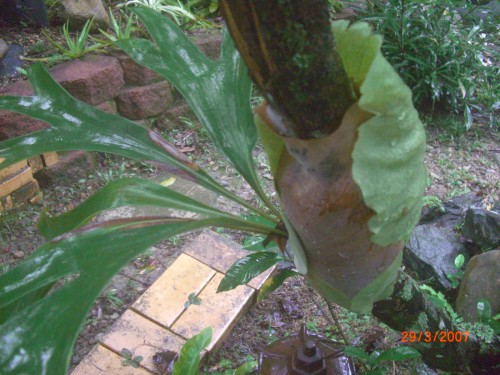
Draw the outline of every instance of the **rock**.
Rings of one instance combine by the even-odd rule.
[[[198,46],[199,49],[207,56],[213,60],[217,60],[219,58],[221,45],[222,41],[221,34],[222,33],[218,32],[203,31],[192,36],[193,43]]]
[[[72,95],[78,99],[94,105],[103,103],[101,108],[112,113],[117,113],[114,104],[105,102],[116,96],[124,85],[123,71],[119,62],[116,58],[107,56],[86,56],[85,58],[71,61],[53,67],[50,72],[54,79],[62,85]],[[9,111],[0,111],[0,141],[41,130],[49,127],[48,123]],[[20,81],[1,90],[0,95],[23,96],[33,95],[33,91],[28,81]]]
[[[432,224],[424,224],[416,227],[404,249],[403,256],[403,261],[406,266],[419,275],[420,280],[432,279],[429,283],[437,289],[443,291],[450,288],[451,284],[446,275],[456,273],[454,266],[454,260],[459,254],[463,254],[467,261],[468,255],[463,244],[457,239],[452,231],[446,228],[439,228]]]
[[[463,229],[463,233],[466,239],[483,248],[491,249],[500,246],[500,212],[490,211],[479,208],[471,208],[467,210]]]
[[[47,123],[10,111],[0,111],[0,141],[19,136],[40,130],[50,127]],[[33,91],[28,81],[19,81],[1,90],[0,95],[19,96],[29,96],[33,94]]]
[[[23,251],[14,251],[13,254],[14,257],[17,258],[23,258],[24,256],[25,255]]]
[[[178,103],[178,105],[173,106],[169,109],[162,113],[158,118],[156,122],[156,127],[163,130],[170,130],[174,129],[183,124],[182,118],[187,118],[192,120],[196,120],[196,117],[190,108],[188,104],[182,103]]]
[[[60,157],[59,162],[43,169],[37,172],[34,176],[37,180],[40,186],[44,188],[56,183],[59,185],[70,184],[75,184],[79,179],[87,177],[95,168],[95,157],[93,153],[82,151],[72,151]]]
[[[420,220],[420,224],[432,223],[439,227],[447,228],[453,230],[456,226],[461,224],[465,216],[467,209],[472,206],[477,205],[481,202],[481,197],[477,196],[473,191],[465,194],[455,197],[443,203],[444,212],[435,207],[431,208],[425,207]]]
[[[167,107],[173,102],[173,98],[170,84],[165,81],[145,86],[140,86],[124,88],[120,93],[116,99],[117,108],[119,113],[125,117],[134,120],[142,119],[158,115],[167,109]]]
[[[113,100],[111,100],[104,102],[95,107],[104,111],[112,114],[116,114],[118,113],[117,110],[116,102]]]
[[[76,98],[90,104],[97,105],[113,98],[119,93],[124,84],[124,79],[123,70],[119,62],[115,57],[96,55],[88,55],[83,58],[64,63],[56,66],[50,70],[55,80],[61,84],[68,92]]]
[[[476,308],[480,299],[486,298],[491,306],[491,315],[494,316],[500,312],[500,250],[494,250],[472,257],[467,265],[463,280],[460,287],[456,303],[456,309],[459,314],[463,316],[465,320],[472,322],[477,320]]]
[[[72,27],[80,28],[87,20],[94,18],[94,20],[99,26],[104,27],[109,26],[109,17],[105,9],[101,0],[63,0],[62,2],[64,9],[64,16],[69,19]]]
[[[3,58],[9,48],[8,44],[2,39],[0,37],[0,61]]]
[[[126,84],[140,86],[148,85],[157,82],[164,80],[164,78],[159,74],[143,66],[138,64],[131,58],[125,54],[121,53],[116,55],[119,60],[123,70]]]
[[[6,76],[7,77],[12,77],[19,76],[19,72],[17,72],[17,68],[21,68],[25,63],[21,58],[24,52],[24,48],[17,44],[11,44],[0,61],[0,77]]]

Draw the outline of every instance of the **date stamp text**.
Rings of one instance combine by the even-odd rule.
[[[433,342],[448,343],[452,343],[467,342],[469,337],[469,331],[422,331],[418,332],[416,331],[402,331],[402,343],[409,343],[424,342],[428,343]]]

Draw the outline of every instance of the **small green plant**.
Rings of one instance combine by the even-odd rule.
[[[191,305],[200,305],[202,301],[199,297],[197,297],[195,293],[190,293],[188,297],[188,300],[184,303],[184,307],[187,308]]]
[[[500,314],[498,314],[493,317],[491,315],[491,305],[487,299],[483,298],[477,303],[476,307],[476,311],[478,322],[487,325],[492,328],[497,335],[500,334]]]
[[[317,333],[319,332],[318,323],[317,319],[313,319],[307,322],[306,321],[306,326],[307,330],[311,331],[312,332]]]
[[[172,17],[177,24],[180,25],[185,23],[190,20],[192,21],[196,21],[195,15],[190,12],[180,1],[164,0],[130,0],[123,4],[123,6],[137,5],[144,6],[150,8],[158,12],[165,13]]]
[[[200,352],[204,350],[210,343],[212,338],[212,327],[207,327],[199,333],[188,340],[186,342],[181,349],[178,358],[174,364],[172,372],[173,375],[195,375],[199,373],[200,357]]]
[[[447,274],[447,277],[450,281],[452,285],[452,288],[457,288],[460,282],[464,275],[464,271],[462,270],[465,260],[464,254],[460,254],[455,258],[454,263],[455,273],[451,274]]]
[[[35,43],[29,47],[28,46],[27,53],[32,56],[42,55],[50,50],[50,46],[43,40],[40,40]]]
[[[98,42],[87,47],[91,28],[93,23],[93,19],[86,22],[80,32],[77,31],[74,37],[71,36],[69,30],[69,21],[65,23],[63,27],[64,45],[58,43],[51,38],[48,34],[43,31],[42,32],[49,41],[60,53],[59,55],[55,55],[46,60],[50,62],[54,62],[62,60],[68,60],[79,58],[91,52],[97,51],[103,48],[103,44]]]
[[[436,196],[432,195],[427,195],[423,197],[423,205],[429,207],[435,207],[441,212],[445,212],[445,209],[440,198]]]
[[[135,356],[133,352],[125,348],[124,347],[121,351],[121,355],[125,358],[122,361],[122,365],[125,366],[131,366],[135,368],[137,368],[140,366],[140,362],[143,360],[143,356]]]
[[[116,289],[109,289],[104,294],[106,299],[116,308],[123,306],[124,302],[123,300],[116,295]]]
[[[101,29],[98,30],[113,43],[119,40],[125,40],[130,38],[134,32],[138,30],[137,23],[137,17],[132,13],[127,14],[123,11],[120,11],[118,17],[115,17],[113,13],[110,8],[109,12],[111,25],[114,31],[114,35],[107,32]]]
[[[356,358],[364,363],[367,369],[366,374],[373,375],[384,375],[388,373],[383,364],[384,361],[402,361],[413,360],[420,357],[420,353],[414,348],[406,346],[400,346],[382,351],[374,351],[369,354],[359,347],[348,346],[344,349],[344,353],[349,356]]]

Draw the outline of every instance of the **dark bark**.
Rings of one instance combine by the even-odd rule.
[[[330,134],[337,129],[347,108],[354,102],[349,80],[336,52],[334,39],[331,29],[328,2],[324,0],[296,1],[290,0],[271,1],[266,0],[223,0],[219,4],[230,31],[251,73],[253,79],[273,108],[283,116],[282,125],[277,131],[282,135],[304,139],[317,138]]]

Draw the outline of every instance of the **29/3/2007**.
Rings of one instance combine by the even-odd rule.
[[[434,342],[448,343],[457,342],[467,342],[469,337],[469,331],[437,331],[433,332],[429,331],[423,331],[419,332],[413,331],[402,331],[402,342],[404,343],[427,342],[425,343]]]

